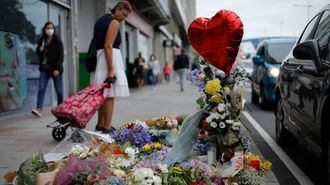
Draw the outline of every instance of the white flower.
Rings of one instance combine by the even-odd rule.
[[[206,118],[206,121],[207,123],[211,123],[213,119],[213,115],[212,114],[210,115]]]
[[[225,119],[226,115],[226,112],[224,112],[220,114],[220,118],[221,120]]]
[[[220,118],[220,114],[218,113],[211,113],[211,115],[212,115],[214,119],[219,119]]]
[[[220,113],[226,110],[226,105],[222,103],[219,103],[217,107],[217,108]]]
[[[236,131],[240,129],[241,125],[241,123],[239,122],[234,122],[232,126],[232,129]]]
[[[133,160],[135,159],[135,155],[137,152],[137,150],[131,147],[127,147],[124,151],[129,157],[132,161]]]
[[[211,122],[210,125],[211,127],[216,128],[217,127],[217,123],[215,122]]]
[[[88,156],[87,155],[86,153],[81,153],[79,156],[79,158],[84,159]]]
[[[233,124],[234,122],[234,120],[226,120],[225,122],[228,124]]]
[[[158,176],[154,176],[153,179],[153,184],[156,185],[161,185],[162,183],[162,179]]]
[[[133,175],[134,173],[134,178],[141,183],[138,183],[141,185],[152,184],[154,180],[153,181],[154,175],[154,173],[152,169],[148,168],[137,168],[136,170],[135,168]]]
[[[223,122],[220,122],[219,126],[222,130],[223,129],[226,127],[226,124]]]
[[[158,164],[158,169],[161,170],[162,173],[168,173],[168,169],[166,164]]]

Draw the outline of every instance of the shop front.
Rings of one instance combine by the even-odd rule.
[[[64,76],[63,80],[64,88],[64,95],[68,96],[69,77],[68,72],[69,66],[68,59],[71,54],[68,44],[69,38],[69,31],[70,27],[68,21],[70,9],[70,1],[64,1],[20,0],[2,0],[0,3],[0,88],[0,116],[20,112],[29,111],[36,106],[36,99],[38,90],[39,74],[39,61],[36,52],[37,43],[42,33],[42,28],[47,21],[53,22],[59,36],[62,40],[64,45]],[[45,107],[54,105],[56,98],[53,87],[52,81],[49,82],[44,103]]]

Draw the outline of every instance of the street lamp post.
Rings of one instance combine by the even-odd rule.
[[[303,8],[307,8],[307,23],[310,19],[310,9],[312,6],[309,1],[307,1],[307,5],[303,4],[293,4],[294,6]]]

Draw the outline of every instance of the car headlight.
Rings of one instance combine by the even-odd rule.
[[[276,78],[278,77],[279,73],[279,69],[277,68],[272,68],[268,70],[269,77],[270,76]]]

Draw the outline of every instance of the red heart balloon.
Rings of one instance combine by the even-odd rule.
[[[229,76],[233,64],[235,61],[243,35],[243,25],[239,17],[235,13],[228,10],[220,10],[216,15],[209,19],[203,17],[195,19],[190,25],[188,30],[188,34],[189,40],[193,48],[198,51],[200,55],[204,58],[211,64],[217,68],[223,70]]]

